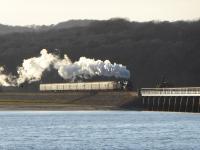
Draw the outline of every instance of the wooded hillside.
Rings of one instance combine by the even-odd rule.
[[[73,26],[66,28],[54,28],[46,30],[37,31],[25,31],[20,33],[16,32],[9,32],[9,34],[0,35],[0,64],[6,67],[8,72],[16,73],[16,67],[22,63],[23,59],[35,56],[38,56],[41,49],[45,48],[52,52],[56,49],[60,50],[62,54],[66,53],[73,61],[78,59],[81,56],[103,60],[108,59],[112,62],[121,63],[126,66],[131,72],[135,87],[154,87],[161,79],[163,75],[176,86],[200,86],[200,21],[186,22],[181,21],[175,22],[143,22],[145,23],[132,22],[122,19],[112,19],[105,21],[94,21],[82,26]]]

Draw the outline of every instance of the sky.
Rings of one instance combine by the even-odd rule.
[[[45,25],[56,24],[60,22],[69,20],[74,19],[95,19],[102,20],[119,17],[128,19],[131,21],[137,21],[141,22],[154,20],[157,21],[165,21],[188,20],[195,20],[200,19],[200,0],[0,0],[0,23],[10,25],[30,25],[34,24],[39,25]]]

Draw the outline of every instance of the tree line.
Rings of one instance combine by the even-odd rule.
[[[116,18],[102,21],[92,21],[82,26],[76,26],[57,28],[53,28],[46,30],[36,31],[12,32],[8,34],[0,35],[0,65],[4,65],[8,72],[16,73],[16,67],[20,65],[25,58],[29,58],[34,56],[38,56],[41,49],[45,48],[49,50],[49,52],[55,52],[55,49],[59,49],[61,56],[66,53],[74,61],[83,56],[103,60],[108,59],[112,62],[121,63],[127,66],[131,73],[131,80],[133,80],[134,86],[135,88],[144,87],[155,87],[157,83],[159,83],[163,76],[175,86],[200,86],[200,20],[195,21],[157,22],[153,21],[149,22],[132,22],[125,19]]]

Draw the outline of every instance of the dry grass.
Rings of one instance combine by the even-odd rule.
[[[125,106],[127,104],[132,104],[132,102],[136,96],[135,93],[131,92],[100,92],[94,95],[89,93],[78,93],[72,92],[74,93],[0,93],[0,110],[106,110],[121,109],[126,109],[121,106]],[[130,107],[126,107],[127,110]]]

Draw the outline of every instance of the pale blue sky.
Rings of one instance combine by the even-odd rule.
[[[140,21],[159,20],[163,21],[164,20],[172,21],[179,20],[195,20],[200,18],[200,0],[0,0],[0,23],[4,24],[15,25],[28,25],[35,24],[39,25],[46,24],[55,24],[59,22],[66,21],[72,19],[99,19],[99,20],[112,18],[116,17],[120,17],[127,18],[132,21]]]

